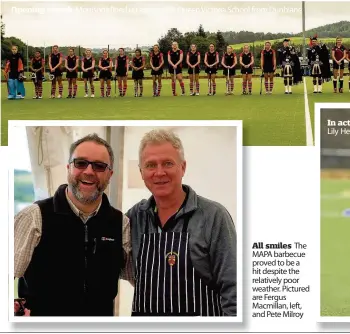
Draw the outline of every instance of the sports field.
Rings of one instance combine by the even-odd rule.
[[[343,216],[343,211],[350,208],[350,180],[339,179],[323,179],[321,182],[321,316],[350,316],[350,291],[349,287],[350,279],[350,266],[348,265],[350,250],[350,244],[349,240],[350,230],[350,217]]]
[[[275,78],[275,87],[272,95],[259,94],[260,88],[260,78],[253,78],[253,95],[241,95],[242,89],[241,78],[235,78],[234,96],[225,96],[226,82],[224,78],[217,79],[217,96],[207,96],[207,79],[200,79],[200,96],[189,96],[189,80],[185,79],[186,96],[172,96],[170,80],[163,80],[161,97],[152,98],[152,80],[144,80],[144,97],[135,99],[133,89],[133,81],[129,80],[128,84],[127,97],[114,97],[114,81],[112,87],[112,98],[106,99],[99,98],[99,83],[95,82],[95,98],[84,98],[84,87],[81,81],[78,86],[78,99],[67,99],[67,82],[64,83],[63,99],[49,99],[51,82],[45,82],[43,86],[43,100],[33,100],[33,85],[30,81],[26,83],[27,97],[23,100],[7,100],[7,91],[6,84],[2,83],[2,106],[1,141],[2,145],[7,145],[7,132],[8,120],[116,120],[120,119],[137,120],[173,120],[198,120],[202,119],[225,120],[243,120],[244,133],[242,138],[245,146],[289,146],[306,145],[307,140],[313,132],[314,108],[314,102],[350,102],[350,94],[347,89],[348,77],[344,81],[345,90],[344,94],[333,94],[331,82],[324,84],[324,94],[313,94],[312,78],[306,78],[308,104],[304,96],[304,84],[293,86],[293,95],[284,95],[283,78]],[[305,122],[305,114],[310,114],[311,126]],[[177,94],[181,90],[177,85]]]

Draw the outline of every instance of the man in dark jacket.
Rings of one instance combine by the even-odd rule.
[[[67,166],[68,176],[68,184],[60,185],[53,197],[39,201],[18,213],[15,218],[15,241],[14,245],[15,257],[14,275],[26,282],[26,308],[30,310],[30,316],[114,316],[114,300],[118,292],[118,280],[130,253],[130,227],[128,218],[111,206],[104,192],[113,173],[114,156],[110,145],[93,133],[71,144],[69,159]]]

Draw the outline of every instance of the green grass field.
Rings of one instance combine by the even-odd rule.
[[[44,100],[33,100],[33,83],[26,82],[27,97],[23,100],[7,100],[7,91],[6,84],[2,83],[2,108],[1,141],[2,145],[7,145],[7,136],[8,120],[120,120],[124,119],[133,120],[199,120],[203,119],[224,120],[243,120],[244,133],[243,140],[246,146],[290,146],[306,145],[304,84],[293,86],[293,95],[284,95],[283,78],[275,78],[275,87],[272,95],[259,95],[260,87],[260,78],[253,78],[253,96],[241,96],[242,87],[241,78],[235,78],[234,96],[225,96],[226,87],[224,79],[217,79],[217,96],[207,96],[207,79],[201,79],[201,96],[189,97],[189,81],[185,79],[186,96],[172,97],[170,80],[163,80],[162,97],[152,98],[152,83],[149,79],[144,81],[144,95],[141,99],[133,97],[133,81],[128,81],[127,97],[114,97],[114,83],[112,87],[113,99],[99,98],[98,82],[95,82],[95,99],[83,98],[84,92],[83,83],[79,82],[77,99],[66,99],[67,93],[67,82],[64,83],[64,99],[49,99],[50,93],[50,82],[44,83]],[[311,78],[307,78],[307,87],[311,119],[313,126],[315,102],[348,102],[350,98],[347,88],[348,77],[344,80],[346,89],[344,94],[332,94],[332,82],[325,83],[323,94],[312,95],[313,87]],[[179,85],[176,92],[180,92]]]
[[[246,43],[241,43],[233,44],[231,45],[234,50],[237,50],[243,48],[243,46],[247,44],[251,46],[252,47],[254,43],[254,47],[261,47],[261,49],[266,41],[267,40],[260,40],[258,41]],[[303,45],[303,37],[291,37],[291,43],[297,45]],[[324,43],[331,43],[335,42],[335,38],[320,38],[320,40]],[[342,40],[343,44],[348,45],[350,44],[350,38],[343,38]],[[276,42],[280,42],[283,40],[281,39],[275,39],[269,41],[273,44]],[[307,36],[306,39],[307,45],[309,40]]]
[[[321,316],[350,316],[350,291],[349,287],[350,277],[350,267],[348,264],[348,260],[350,252],[350,244],[349,240],[350,230],[350,217],[346,217],[342,216],[342,212],[346,209],[350,208],[350,180],[337,180],[323,179],[321,182]]]

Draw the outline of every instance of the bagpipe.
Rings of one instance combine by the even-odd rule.
[[[320,41],[319,46],[320,50],[319,54],[316,55],[316,59],[312,61],[311,62],[309,58],[309,75],[314,75],[321,74],[323,79],[326,81],[330,81],[331,79],[332,74],[329,61],[330,59],[330,53],[328,48],[325,44]],[[312,45],[312,41],[315,40],[317,41],[317,33],[314,37],[310,37],[310,41],[309,43],[310,49],[308,49],[310,52]]]

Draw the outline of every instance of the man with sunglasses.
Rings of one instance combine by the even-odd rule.
[[[132,273],[126,269],[130,260],[130,225],[127,217],[111,206],[104,192],[108,185],[113,172],[114,156],[110,145],[93,133],[71,144],[67,168],[68,184],[60,185],[53,197],[39,201],[18,213],[15,218],[15,233],[14,251],[15,255],[14,270],[15,276],[25,281],[26,287],[26,306],[30,311],[30,316],[114,316],[114,300],[118,292],[118,280],[122,274],[125,279],[132,280]],[[55,300],[54,306],[49,302]]]

